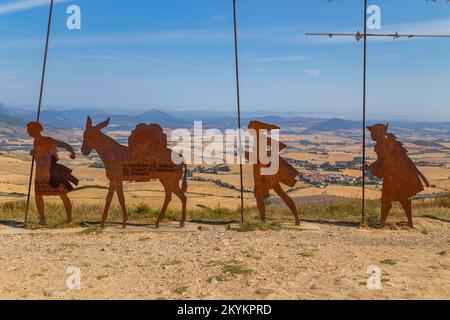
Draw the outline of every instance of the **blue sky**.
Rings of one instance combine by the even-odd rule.
[[[69,0],[56,3],[49,56],[44,108],[95,107],[133,112],[153,108],[169,111],[182,110],[235,111],[235,95],[231,0]],[[307,38],[304,32],[355,31],[362,28],[362,2],[357,0],[337,0],[330,4],[323,0],[238,0],[240,40],[242,107],[244,111],[283,111],[309,115],[341,116],[356,118],[360,117],[362,44],[350,39]],[[370,40],[369,46],[368,109],[371,117],[440,120],[450,120],[450,39],[428,40],[386,40]],[[0,0],[0,100],[10,105],[30,107],[37,103],[48,9],[47,0]],[[371,4],[380,5],[382,12],[382,32],[404,32],[450,34],[450,5],[441,0],[437,5],[421,0],[372,0]],[[82,30],[66,29],[66,8],[73,3],[79,5],[82,12]]]

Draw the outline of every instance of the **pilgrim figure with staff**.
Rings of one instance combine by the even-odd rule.
[[[33,149],[30,153],[33,157],[36,163],[35,186],[35,199],[36,205],[39,215],[39,223],[42,227],[46,225],[45,208],[43,196],[59,196],[64,204],[67,216],[67,223],[71,223],[72,219],[72,207],[71,202],[67,195],[73,188],[72,183],[78,186],[78,179],[72,175],[72,170],[63,165],[58,164],[59,158],[57,152],[57,148],[63,148],[70,152],[70,158],[75,160],[76,156],[73,147],[64,142],[42,135],[43,127],[39,122],[30,122],[27,126],[27,132],[34,140]]]

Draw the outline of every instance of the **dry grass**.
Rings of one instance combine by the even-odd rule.
[[[352,222],[360,222],[361,203],[359,199],[349,199],[334,202],[303,204],[298,207],[302,219],[313,220]],[[86,223],[94,223],[100,220],[102,209],[101,205],[87,204],[74,206],[73,214],[74,220],[72,224],[65,224],[65,212],[62,205],[49,202],[46,207],[47,222],[50,228],[63,228],[80,226]],[[257,209],[253,207],[246,207],[245,216],[248,223],[243,226],[243,231],[279,229],[279,222],[292,221],[293,217],[287,209],[268,208],[267,213],[269,224],[265,225],[258,224],[259,217]],[[194,210],[188,210],[188,220],[198,222],[230,223],[240,221],[240,209],[212,208],[201,206]],[[432,199],[414,201],[414,215],[435,219],[449,219],[450,194]],[[154,223],[159,214],[159,208],[152,208],[144,203],[127,207],[131,223]],[[12,201],[0,204],[0,220],[7,221],[23,221],[23,215],[25,211],[25,201]],[[366,204],[367,221],[369,225],[375,225],[379,222],[380,204],[378,200],[368,200]],[[108,222],[115,223],[122,221],[122,214],[119,206],[111,206]],[[29,228],[37,227],[38,215],[33,204],[30,208]],[[165,221],[178,221],[181,215],[178,210],[168,210]],[[399,205],[395,205],[391,212],[390,219],[403,218],[404,214]]]

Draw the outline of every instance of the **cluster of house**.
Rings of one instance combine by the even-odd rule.
[[[319,188],[324,188],[330,184],[350,186],[362,186],[362,177],[357,177],[348,175],[341,173],[344,170],[362,170],[362,158],[358,157],[350,161],[339,161],[333,164],[328,162],[320,164],[316,164],[305,160],[300,160],[288,159],[288,162],[295,166],[295,167],[304,169],[308,173],[303,173],[298,176],[299,180],[307,184],[309,184]],[[366,184],[377,185],[381,183],[379,179],[371,175],[371,173],[367,171]]]
[[[362,158],[358,157],[350,161],[338,161],[334,164],[327,162],[320,164],[313,163],[309,161],[305,160],[298,160],[287,158],[286,159],[288,162],[297,168],[301,168],[310,171],[320,171],[335,172],[339,172],[343,170],[362,170]]]
[[[331,174],[312,172],[314,173],[303,173],[299,175],[299,180],[307,184],[309,184],[319,188],[324,188],[331,184],[343,185],[352,186],[357,186],[362,184],[362,180],[360,176],[359,178],[341,174]]]

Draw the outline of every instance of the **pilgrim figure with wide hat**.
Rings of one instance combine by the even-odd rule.
[[[248,126],[253,136],[254,140],[253,152],[256,154],[256,161],[253,165],[254,191],[258,208],[262,222],[266,221],[264,200],[270,196],[269,190],[274,190],[277,194],[290,209],[295,217],[295,224],[300,226],[300,221],[296,205],[292,199],[283,189],[281,184],[292,187],[298,182],[297,178],[300,173],[278,154],[273,156],[277,157],[278,165],[277,171],[272,174],[264,174],[263,170],[272,167],[273,163],[263,164],[260,157],[261,152],[273,160],[272,153],[273,146],[275,142],[279,145],[278,152],[288,147],[283,143],[273,140],[269,137],[264,135],[265,143],[261,139],[261,132],[267,133],[273,130],[280,130],[278,126],[272,124],[268,124],[260,121],[251,121]],[[250,159],[250,153],[246,151],[246,158]]]
[[[388,133],[388,125],[382,124],[376,124],[368,127],[372,138],[376,143],[374,150],[377,155],[377,160],[368,167],[374,176],[383,179],[382,195],[381,200],[382,204],[381,211],[381,220],[380,224],[383,229],[393,201],[398,201],[402,206],[406,214],[408,221],[408,226],[413,228],[412,211],[412,203],[411,198],[424,190],[424,185],[429,187],[428,179],[420,172],[408,155],[408,151],[404,148],[402,143],[398,141],[396,136],[392,133]]]

